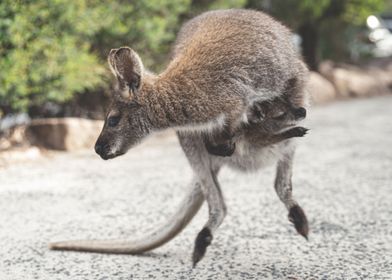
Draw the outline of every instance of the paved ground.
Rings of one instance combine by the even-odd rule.
[[[272,189],[274,169],[270,168],[255,174],[245,175],[225,170],[220,177],[229,210],[228,216],[218,232],[205,258],[196,269],[192,270],[190,259],[194,238],[206,219],[205,206],[188,228],[169,244],[142,256],[106,255],[87,253],[53,252],[47,249],[47,242],[75,238],[128,238],[139,237],[160,224],[173,212],[183,196],[190,177],[190,170],[174,138],[153,138],[124,157],[105,162],[89,151],[78,154],[66,154],[38,162],[12,166],[0,171],[0,279],[235,279],[392,279],[392,97],[343,102],[313,109],[308,122],[311,132],[299,145],[294,172],[294,188],[296,197],[307,212],[311,227],[309,243],[296,234],[286,218],[286,211]]]

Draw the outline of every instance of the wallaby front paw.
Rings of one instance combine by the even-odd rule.
[[[232,156],[235,150],[236,145],[232,142],[228,142],[221,144],[217,144],[215,145],[208,142],[207,143],[206,141],[205,146],[208,152],[209,153],[216,156],[228,157]]]

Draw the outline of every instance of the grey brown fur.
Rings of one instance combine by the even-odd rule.
[[[291,213],[290,217],[300,234],[307,234],[307,222],[302,210],[292,196],[292,163],[295,147],[292,137],[298,136],[298,129],[289,124],[281,133],[289,133],[282,138],[273,140],[269,128],[273,123],[248,124],[247,115],[255,102],[272,101],[285,95],[289,96],[290,102],[301,108],[306,102],[304,86],[306,82],[307,70],[294,48],[289,30],[268,16],[260,12],[245,10],[225,10],[208,12],[188,22],[181,30],[173,52],[173,57],[165,71],[158,75],[145,71],[139,56],[131,49],[126,47],[110,51],[108,62],[118,81],[118,87],[102,131],[96,143],[96,152],[105,160],[125,153],[151,132],[171,127],[177,130],[180,143],[194,172],[191,190],[178,212],[168,224],[139,241],[134,242],[120,241],[71,241],[52,243],[51,249],[134,254],[153,249],[168,241],[181,231],[197,212],[203,200],[207,201],[209,208],[209,217],[197,239],[193,256],[194,265],[201,259],[226,214],[226,207],[217,177],[220,169],[225,166],[248,172],[257,170],[269,164],[277,162],[276,191],[280,199]],[[230,132],[241,130],[236,141],[236,148],[231,157],[219,157],[208,154],[204,144],[204,135],[213,135],[226,126]]]

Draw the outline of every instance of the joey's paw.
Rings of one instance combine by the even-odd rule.
[[[308,222],[305,214],[301,207],[297,205],[296,205],[292,207],[291,207],[288,215],[289,221],[293,223],[298,233],[308,240],[308,235],[309,231]]]
[[[229,157],[234,153],[236,145],[232,142],[227,142],[220,144],[216,144],[216,145],[206,142],[205,145],[208,152],[209,153],[216,156]]]
[[[295,127],[288,130],[285,132],[287,133],[289,137],[302,137],[306,135],[309,130],[309,129],[303,127],[297,126],[299,127]]]
[[[213,237],[210,230],[207,228],[203,228],[199,233],[195,241],[195,245],[192,258],[193,266],[194,268],[198,262],[204,257],[207,248],[211,243]]]

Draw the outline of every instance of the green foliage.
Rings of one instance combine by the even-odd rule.
[[[347,1],[344,13],[343,12],[342,18],[346,23],[350,23],[353,25],[363,25],[366,18],[370,15],[381,11],[385,8],[388,1],[386,0],[351,0]]]
[[[245,6],[247,2],[246,0],[216,0],[214,1],[210,1],[212,2],[208,7],[208,9],[212,10],[217,9],[222,9],[237,8],[241,8]]]
[[[151,66],[153,60],[159,60],[167,49],[168,44],[174,37],[174,32],[178,25],[178,16],[189,8],[190,0],[101,1],[97,0],[56,0],[24,1],[2,0],[0,4],[0,108],[10,110],[25,110],[32,105],[39,105],[47,101],[62,102],[69,100],[76,94],[89,90],[94,90],[103,85],[104,78],[108,77],[106,67],[106,55],[110,49],[124,45],[129,45],[138,50],[144,55],[146,65]]]
[[[330,18],[343,21],[349,25],[363,25],[365,18],[371,14],[379,12],[384,7],[388,0],[320,0],[316,1],[312,0],[267,0],[270,1],[269,12],[286,23],[295,28],[304,23],[305,22],[312,22],[321,24],[323,20]],[[261,8],[264,1],[252,0],[248,1],[250,7]]]
[[[155,71],[160,70],[164,64],[169,48],[182,21],[194,16],[206,10],[244,7],[259,9],[266,9],[273,15],[296,30],[305,25],[313,25],[320,36],[319,49],[328,58],[339,58],[346,55],[344,49],[347,45],[347,30],[352,30],[352,26],[363,24],[367,15],[379,12],[384,4],[392,5],[388,0],[207,0],[109,0],[105,1],[95,0],[0,0],[0,111],[23,111],[34,105],[40,105],[48,101],[59,103],[70,100],[78,93],[99,91],[107,85],[109,76],[106,64],[106,57],[111,48],[127,45],[132,47],[141,54],[145,66]]]
[[[254,0],[249,0],[247,7],[264,8],[261,3],[269,2],[268,10],[271,14],[287,24],[302,35],[304,40],[314,40],[314,42],[305,42],[308,47],[313,44],[318,50],[318,54],[323,59],[330,59],[343,60],[348,58],[348,48],[353,37],[346,35],[357,26],[363,26],[368,16],[372,14],[376,14],[382,11],[389,0],[320,0],[316,1],[312,0],[266,0],[262,1]],[[303,53],[306,59],[314,54]],[[305,34],[311,30],[312,34]],[[311,61],[318,60],[314,57]],[[304,49],[305,53],[308,50]]]

